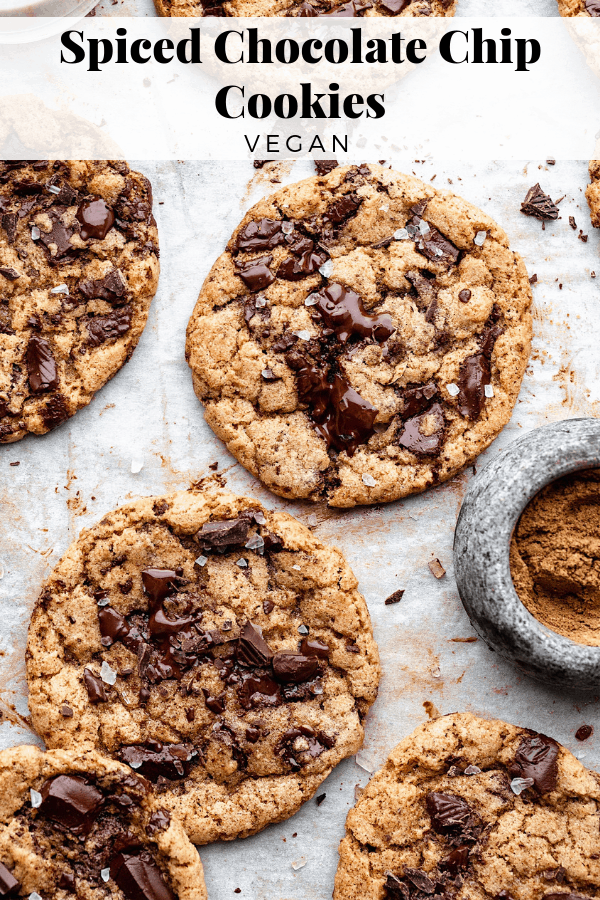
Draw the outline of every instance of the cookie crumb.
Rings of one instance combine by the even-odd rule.
[[[579,741],[585,741],[594,734],[594,730],[593,726],[584,724],[585,725],[580,726],[575,733],[575,738]]]
[[[399,589],[394,592],[385,599],[385,605],[392,605],[400,602],[402,598],[405,591],[404,589]]]
[[[429,561],[428,565],[431,572],[438,580],[445,576],[446,571],[438,558],[435,558]]]

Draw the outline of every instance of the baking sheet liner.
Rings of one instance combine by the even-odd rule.
[[[317,516],[316,535],[344,550],[367,600],[381,654],[383,673],[379,696],[367,721],[365,746],[358,756],[341,764],[323,785],[324,803],[308,802],[296,816],[251,838],[201,848],[210,900],[326,900],[331,894],[345,817],[358,791],[396,743],[432,714],[468,710],[484,716],[494,716],[553,735],[591,767],[600,767],[600,733],[581,744],[573,736],[580,724],[598,722],[599,696],[562,694],[528,679],[476,639],[460,600],[453,580],[452,543],[455,521],[472,469],[427,493],[388,505],[344,511],[280,500],[263,488],[229,454],[205,424],[184,357],[185,328],[204,277],[247,208],[267,192],[314,173],[312,162],[274,163],[256,172],[250,162],[143,162],[137,165],[153,182],[161,245],[161,278],[145,332],[132,359],[87,408],[51,434],[0,447],[0,727],[0,748],[37,741],[28,725],[24,656],[28,620],[41,583],[79,531],[131,497],[178,490],[212,473],[208,466],[217,461],[230,489],[254,497],[272,508],[287,509],[308,525]],[[534,351],[511,422],[476,465],[494,456],[519,435],[553,420],[600,414],[600,246],[600,233],[591,228],[586,201],[587,161],[451,163],[388,160],[400,171],[412,172],[439,188],[450,188],[485,210],[507,231],[512,247],[523,255],[530,275],[534,275]],[[518,212],[527,189],[537,181],[555,200],[562,197],[559,220],[545,225]],[[432,557],[439,558],[448,573],[437,581],[427,566]],[[400,604],[385,607],[384,599],[398,588],[406,591]]]

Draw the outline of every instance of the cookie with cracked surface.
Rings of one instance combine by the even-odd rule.
[[[570,18],[573,17],[583,17],[587,18],[600,16],[600,0],[557,0],[559,12],[561,16]]]
[[[590,184],[587,185],[585,192],[590,211],[592,225],[597,228],[600,228],[600,160],[591,160],[589,163]]]
[[[74,896],[96,900],[109,896],[114,900],[207,900],[201,861],[179,822],[174,819],[157,802],[149,783],[126,766],[92,752],[56,750],[45,753],[33,746],[21,746],[0,752],[0,897],[66,900]]]
[[[149,180],[120,161],[4,161],[0,163],[0,443],[16,442],[30,432],[42,434],[55,428],[91,401],[94,395],[129,359],[142,333],[158,280],[158,236],[152,212],[152,194]]]
[[[204,17],[208,16],[253,17],[258,16],[275,17],[405,17],[454,16],[457,0],[350,0],[346,2],[338,0],[154,0],[158,15],[169,17]]]
[[[348,814],[333,895],[337,900],[421,900],[433,895],[449,900],[497,898],[519,900],[589,900],[600,896],[600,860],[598,856],[598,816],[600,812],[600,775],[587,770],[569,751],[547,736],[495,720],[485,720],[466,713],[440,717],[419,727],[393,750],[383,768],[369,782],[355,807]]]
[[[489,216],[459,197],[375,164],[341,167],[277,191],[250,209],[206,279],[188,326],[186,351],[197,396],[204,404],[206,421],[243,465],[280,496],[326,501],[339,507],[394,500],[450,478],[489,445],[509,419],[521,385],[531,343],[531,290],[521,257],[509,249],[507,237]]]
[[[362,746],[364,718],[377,693],[379,664],[367,608],[352,572],[339,551],[326,546],[290,515],[266,511],[257,503],[213,488],[137,500],[106,516],[98,525],[82,532],[47,580],[34,611],[28,637],[27,666],[33,724],[50,747],[88,746],[126,762],[156,785],[162,806],[182,819],[188,835],[196,844],[248,835],[295,812],[314,792],[336,764]],[[74,713],[66,719],[60,709],[65,702]]]

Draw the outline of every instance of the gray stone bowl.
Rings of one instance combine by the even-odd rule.
[[[515,664],[529,676],[557,687],[590,690],[600,688],[600,647],[591,647],[577,643],[549,629],[530,614],[517,595],[510,574],[509,550],[512,533],[526,505],[542,488],[559,477],[581,470],[600,466],[600,420],[585,418],[564,421],[541,427],[515,441],[482,469],[471,481],[462,504],[456,527],[454,543],[454,567],[459,594],[475,630],[488,646]]]

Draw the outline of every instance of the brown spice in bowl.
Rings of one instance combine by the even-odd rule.
[[[581,472],[558,479],[540,491],[530,502],[524,511],[513,534],[510,549],[511,574],[517,594],[530,613],[550,629],[576,642],[590,646],[600,646],[600,468]]]

